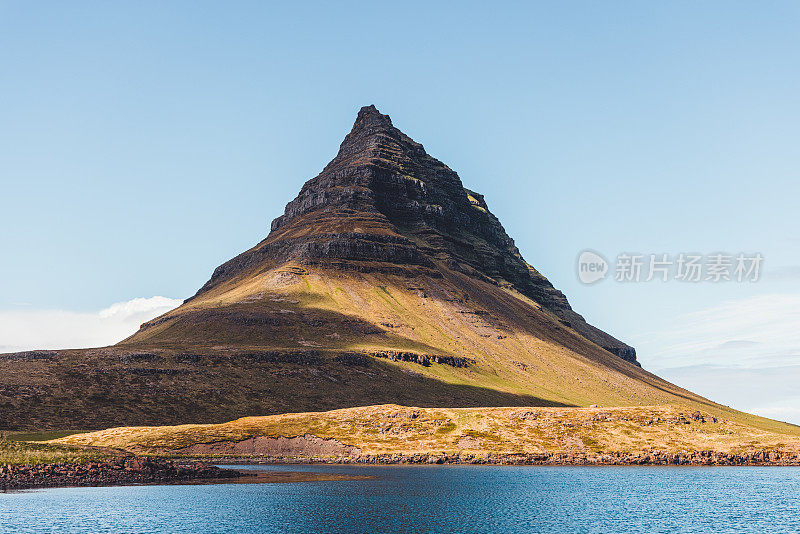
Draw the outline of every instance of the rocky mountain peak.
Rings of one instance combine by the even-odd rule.
[[[374,105],[369,105],[361,108],[358,113],[353,129],[361,128],[371,126],[382,126],[393,127],[390,117],[387,115],[380,113]]]
[[[374,164],[387,163],[415,155],[419,157],[426,155],[423,146],[407,136],[393,125],[390,117],[379,112],[373,104],[361,108],[350,132],[344,139],[335,158],[323,170],[321,174],[346,165],[358,165],[368,161]]]
[[[526,262],[498,219],[491,213],[483,196],[464,187],[457,173],[425,152],[424,147],[393,126],[391,119],[372,106],[362,107],[350,132],[344,139],[336,156],[319,175],[305,183],[297,197],[287,204],[283,215],[272,221],[270,235],[255,247],[219,267],[199,294],[238,274],[268,264],[293,261],[348,270],[399,273],[409,276],[440,273],[444,270],[459,272],[491,284],[514,290],[533,300],[585,337],[627,360],[635,361],[635,350],[586,323],[583,318],[572,310],[564,295],[553,287],[548,280]]]

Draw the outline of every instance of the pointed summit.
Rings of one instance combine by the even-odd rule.
[[[412,154],[425,154],[424,149],[421,144],[415,142],[394,126],[389,116],[380,113],[374,105],[361,107],[350,133],[344,138],[336,157],[324,168],[323,173],[347,165],[357,164],[369,159],[388,161],[405,153]]]
[[[374,105],[363,106],[359,111],[353,128],[354,130],[358,127],[377,126],[384,126],[393,127],[390,117],[387,115],[381,114]]]

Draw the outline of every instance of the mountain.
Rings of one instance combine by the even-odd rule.
[[[528,298],[566,328],[623,359],[635,363],[635,349],[590,325],[571,308],[564,295],[524,259],[496,217],[489,210],[482,195],[465,188],[455,171],[428,155],[422,146],[405,135],[372,105],[361,109],[351,132],[345,137],[337,155],[316,178],[307,182],[282,215],[272,222],[270,235],[259,244],[217,268],[210,279],[188,303],[195,300],[206,301],[221,293],[239,290],[251,277],[280,272],[282,285],[294,275],[303,275],[305,267],[393,276],[424,285],[430,279],[443,280],[457,273]],[[251,294],[246,306],[210,311],[205,307],[183,307],[147,324],[129,342],[179,340],[183,343],[198,341],[184,335],[186,330],[202,324],[203,340],[208,341],[208,326],[215,330],[223,322],[252,323],[251,332],[242,332],[237,342],[263,337],[262,325],[269,325],[268,335],[274,335],[283,318],[273,308],[258,305]],[[454,291],[446,297],[467,302],[470,294]],[[265,287],[275,287],[264,277]],[[276,271],[291,264],[296,267]]]
[[[481,195],[464,187],[457,174],[392,125],[391,119],[371,106],[362,108],[334,159],[291,200],[264,240],[216,269],[208,282],[180,307],[143,325],[135,335],[112,347],[59,351],[38,351],[0,355],[0,426],[23,429],[92,429],[123,425],[220,422],[244,416],[321,410],[390,403],[427,407],[530,406],[624,406],[680,404],[772,429],[776,423],[732,411],[658,378],[640,368],[633,348],[587,323],[541,273],[525,261]]]

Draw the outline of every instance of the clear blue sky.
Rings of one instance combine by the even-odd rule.
[[[725,357],[700,351],[674,356],[689,314],[731,306],[745,314],[773,314],[781,321],[800,291],[800,155],[800,6],[795,2],[587,2],[520,4],[419,3],[115,2],[5,2],[0,2],[0,126],[0,312],[10,314],[49,309],[87,314],[138,297],[186,298],[208,279],[214,267],[266,236],[269,222],[334,155],[361,105],[374,104],[398,126],[459,173],[466,186],[481,192],[529,261],[547,275],[590,321],[637,346],[644,366],[652,369],[723,365]],[[613,257],[619,252],[762,252],[766,277],[756,284],[580,284],[575,277],[575,255],[587,247]],[[795,314],[784,327],[780,346],[762,350],[765,360],[776,351],[784,355],[754,368],[800,379],[800,342],[789,333],[800,321]],[[731,332],[717,334],[720,344],[740,340]],[[771,337],[763,328],[742,341]],[[800,397],[785,402],[800,409]]]

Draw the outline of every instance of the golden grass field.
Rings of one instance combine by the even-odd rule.
[[[338,410],[244,418],[221,424],[115,428],[92,433],[72,435],[55,440],[54,444],[108,447],[143,454],[180,456],[191,445],[221,442],[237,442],[260,436],[273,437],[314,436],[357,447],[366,455],[388,454],[467,453],[475,455],[549,452],[554,453],[633,453],[650,450],[677,452],[710,451],[737,453],[766,449],[800,452],[800,438],[763,430],[676,405],[633,407],[561,408],[519,407],[446,409],[442,408],[417,408],[394,405],[380,405]]]
[[[58,444],[15,441],[0,439],[0,465],[29,465],[63,463],[84,462],[98,460],[106,456],[105,452],[89,448]]]

